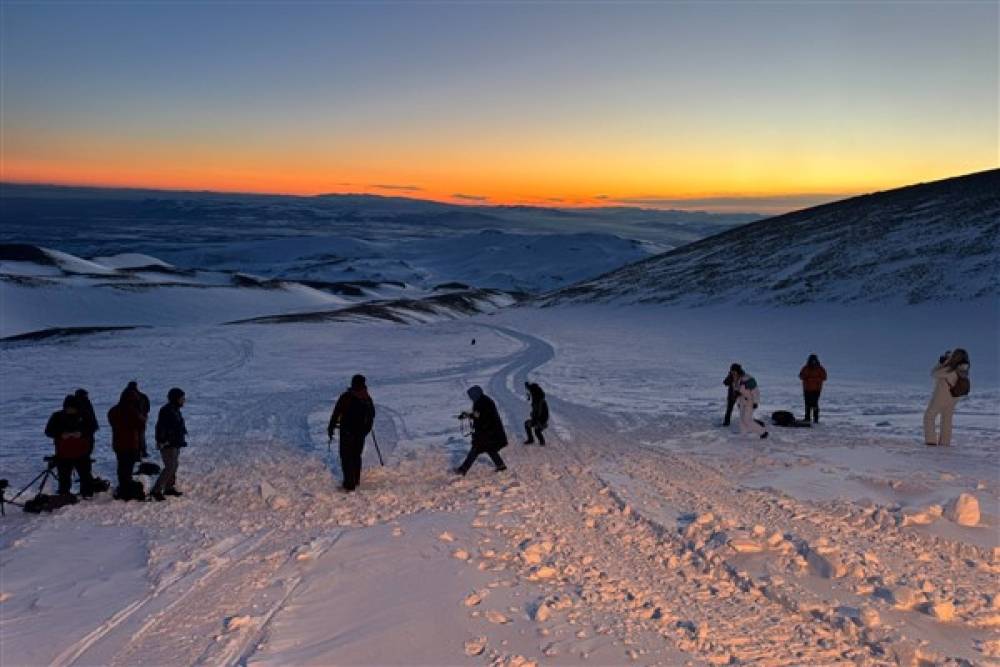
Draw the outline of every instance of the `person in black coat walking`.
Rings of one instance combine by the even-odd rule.
[[[163,468],[149,495],[157,501],[165,501],[165,495],[181,496],[182,492],[176,490],[176,475],[178,467],[180,449],[187,446],[186,438],[187,432],[186,425],[181,410],[186,401],[184,390],[175,387],[169,390],[166,404],[160,408],[155,428],[156,445],[161,454]]]
[[[525,444],[533,444],[536,437],[540,446],[545,446],[543,431],[547,428],[549,419],[549,411],[544,390],[536,383],[525,382],[525,386],[528,392],[531,403],[531,409],[530,418],[524,423],[527,436]]]
[[[63,408],[50,416],[45,428],[45,435],[53,439],[55,450],[55,462],[58,480],[58,495],[70,496],[73,470],[77,471],[80,481],[80,495],[86,498],[93,496],[90,453],[93,447],[92,440],[88,440],[86,436],[89,431],[89,423],[81,407],[76,395],[67,395],[63,402]]]
[[[495,403],[492,399],[485,395],[480,386],[473,386],[467,391],[467,395],[473,403],[471,412],[464,412],[460,417],[472,419],[472,426],[471,449],[463,463],[454,471],[459,474],[465,475],[480,454],[486,453],[494,464],[498,472],[507,469],[503,460],[499,455],[499,450],[508,445],[507,437]]]
[[[352,377],[350,387],[338,397],[328,425],[328,437],[332,440],[335,428],[340,428],[340,439],[339,450],[343,475],[343,489],[349,492],[357,488],[360,482],[363,450],[366,438],[373,428],[375,413],[374,405],[367,389],[365,376],[357,374]]]
[[[735,405],[739,397],[739,389],[738,391],[739,380],[743,373],[741,365],[737,363],[732,363],[728,374],[722,383],[727,387],[727,403],[723,426],[730,426],[732,413]]]

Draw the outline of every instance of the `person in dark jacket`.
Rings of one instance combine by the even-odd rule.
[[[163,463],[163,468],[149,495],[159,502],[165,500],[165,495],[181,496],[182,492],[176,490],[176,474],[178,467],[180,449],[187,446],[186,438],[187,430],[181,410],[187,400],[184,391],[176,387],[169,390],[166,404],[160,408],[155,428],[155,438]]]
[[[818,403],[824,383],[827,379],[827,372],[821,364],[816,354],[811,354],[800,371],[799,378],[802,382],[805,407],[805,421],[812,419],[813,423],[819,423],[819,407]]]
[[[508,469],[499,454],[499,450],[508,445],[507,437],[495,403],[492,399],[485,395],[482,389],[478,386],[473,386],[467,391],[467,395],[473,403],[471,412],[464,412],[460,417],[472,419],[472,426],[471,449],[463,463],[454,471],[459,474],[465,475],[479,456],[484,453],[488,455],[494,464],[498,472]]]
[[[99,425],[94,408],[88,394],[87,390],[79,387],[74,394],[77,402],[79,412],[84,422],[84,428],[83,435],[89,444],[89,449],[88,456],[93,454],[96,438],[96,433],[99,429]]]
[[[130,385],[121,393],[119,402],[108,411],[108,421],[112,430],[112,446],[117,459],[117,471],[118,489],[116,497],[123,500],[139,499],[132,476],[135,463],[140,459],[142,434],[145,429],[145,416],[141,414],[140,393]]]
[[[45,435],[53,439],[55,450],[55,461],[58,479],[58,493],[62,496],[70,496],[73,470],[77,471],[80,481],[80,495],[86,498],[93,496],[90,453],[93,445],[87,439],[88,423],[81,411],[76,395],[67,395],[64,400],[62,410],[56,412],[51,415],[45,428]]]
[[[134,380],[129,382],[126,388],[133,391],[137,394],[139,402],[139,412],[143,419],[142,430],[140,437],[140,458],[148,457],[147,434],[147,430],[149,415],[151,411],[151,403],[149,397],[138,388],[137,381]]]
[[[372,430],[375,414],[374,404],[367,390],[366,379],[363,375],[357,374],[352,377],[350,386],[337,400],[328,425],[328,437],[332,440],[335,429],[339,427],[340,431],[339,451],[343,478],[343,487],[345,491],[353,491],[359,485],[362,467],[362,455],[366,437]]]
[[[732,363],[728,374],[722,383],[727,387],[727,399],[726,410],[723,425],[730,426],[732,413],[739,396],[738,384],[743,372],[741,365],[737,363]]]
[[[544,390],[536,383],[525,382],[525,386],[528,392],[531,403],[531,409],[530,418],[524,423],[527,436],[525,444],[532,444],[536,437],[540,446],[545,446],[543,431],[547,428],[549,419],[549,411]]]

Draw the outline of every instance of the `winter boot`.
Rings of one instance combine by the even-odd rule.
[[[183,495],[183,493],[173,487],[171,487],[166,489],[163,493],[165,495],[179,497]]]
[[[153,492],[149,494],[152,499],[158,502],[166,501],[166,499],[163,493],[159,492]]]

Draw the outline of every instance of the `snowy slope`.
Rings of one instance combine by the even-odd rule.
[[[645,303],[656,302],[702,305],[713,303],[796,304],[819,302],[897,302],[960,301],[1000,295],[1000,169],[858,197],[764,220],[739,227],[558,291],[546,297],[545,303],[583,302]]]
[[[800,309],[515,308],[487,317],[412,326],[313,322],[260,326],[158,328],[0,347],[5,383],[0,399],[0,467],[16,488],[29,481],[51,448],[39,431],[68,389],[90,388],[100,420],[95,469],[108,478],[115,471],[105,414],[125,382],[136,377],[158,406],[171,385],[185,387],[190,446],[182,452],[178,482],[185,495],[162,504],[118,503],[102,496],[46,517],[13,513],[0,522],[0,660],[4,665],[179,664],[373,664],[623,665],[734,664],[988,664],[1000,656],[997,448],[1000,438],[997,349],[987,310],[976,303],[959,332],[947,321],[968,304],[898,306],[806,306]],[[815,350],[830,370],[820,428],[777,430],[764,442],[718,427],[724,396],[721,377],[731,360],[741,360],[761,380],[764,410],[798,407],[797,366]],[[369,441],[359,493],[340,494],[336,446],[329,454],[325,429],[332,402],[357,371],[366,372],[377,409],[375,431],[387,465],[381,468]],[[927,448],[919,436],[920,412],[930,392],[929,364],[958,337],[970,348],[974,393],[958,407],[954,448]],[[476,382],[497,400],[513,444],[502,451],[510,470],[499,476],[482,460],[461,480],[449,472],[469,448],[453,415],[468,405],[464,390]],[[545,449],[518,445],[525,379],[540,380],[549,392],[553,420]],[[964,526],[934,512],[961,493],[976,496],[983,510],[976,526]],[[751,335],[732,336],[727,327],[735,317]]]

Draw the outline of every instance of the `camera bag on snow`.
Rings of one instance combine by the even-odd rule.
[[[144,486],[139,480],[131,480],[124,491],[120,486],[115,491],[114,498],[120,500],[132,500],[143,501],[146,497]]]
[[[776,426],[783,427],[811,427],[810,422],[796,419],[794,414],[788,411],[774,411],[771,416],[772,423]]]
[[[94,493],[98,493],[107,491],[110,489],[111,485],[110,481],[95,475],[92,479],[91,488]]]
[[[60,508],[66,505],[71,505],[78,502],[77,497],[70,495],[65,496],[40,493],[33,498],[25,502],[23,508],[25,512],[39,514],[43,512],[51,512]]]

